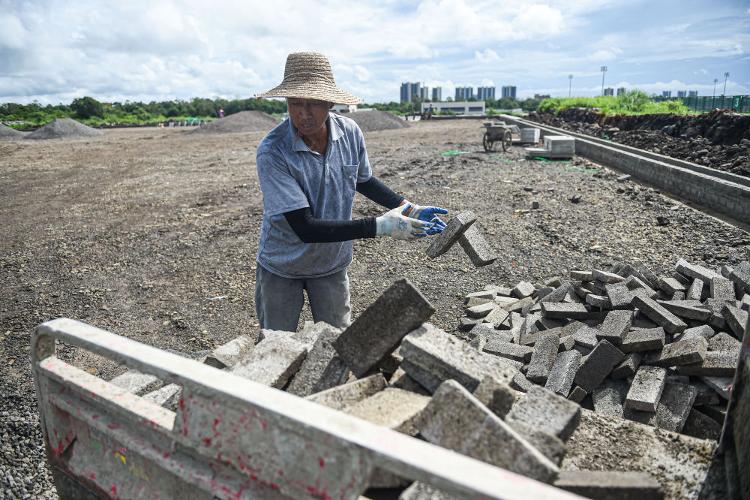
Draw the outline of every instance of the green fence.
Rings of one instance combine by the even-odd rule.
[[[750,96],[746,95],[727,96],[719,95],[717,96],[676,97],[667,98],[663,97],[654,97],[654,101],[675,100],[680,100],[688,107],[692,110],[699,112],[708,112],[714,109],[731,109],[738,112],[746,113],[750,113]]]

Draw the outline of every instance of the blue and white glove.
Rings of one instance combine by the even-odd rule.
[[[427,222],[433,223],[433,227],[427,231],[426,235],[432,235],[440,233],[445,229],[446,223],[437,216],[439,213],[443,215],[448,214],[448,210],[440,207],[428,206],[420,206],[412,203],[408,203],[403,207],[409,207],[403,213],[409,217]]]
[[[390,236],[395,239],[404,240],[410,240],[427,236],[434,227],[434,223],[420,220],[408,217],[402,214],[409,208],[409,205],[397,207],[376,218],[376,236]]]

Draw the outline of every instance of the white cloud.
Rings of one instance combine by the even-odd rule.
[[[492,63],[500,59],[499,55],[493,50],[488,48],[481,51],[475,51],[474,55],[474,59],[481,64],[487,64]]]
[[[722,73],[711,61],[745,56],[750,36],[744,8],[707,5],[681,17],[679,24],[640,27],[643,5],[623,6],[622,2],[594,0],[420,0],[417,4],[404,0],[349,2],[343,0],[251,2],[184,0],[101,2],[94,0],[44,0],[29,2],[0,1],[0,102],[38,100],[53,103],[88,94],[104,100],[182,98],[200,96],[247,97],[280,83],[287,53],[299,50],[320,50],[330,58],[338,84],[369,101],[397,99],[400,81],[420,81],[443,86],[444,96],[451,95],[456,84],[476,86],[490,82],[519,85],[519,89],[536,87],[567,88],[567,74],[575,73],[574,84],[593,86],[600,79],[599,64],[608,64],[612,77],[635,80],[632,68],[652,64],[656,68],[638,77],[640,81],[660,81],[662,62],[700,59],[706,75]],[[609,15],[614,8],[630,14],[618,26],[600,22],[599,15]],[[721,10],[721,29],[697,29],[694,24],[710,18]],[[690,80],[695,63],[685,62],[685,75],[668,75]],[[748,79],[747,69],[729,68],[740,82]]]

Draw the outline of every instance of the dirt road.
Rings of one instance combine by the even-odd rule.
[[[59,316],[75,318],[155,346],[188,352],[209,349],[243,333],[258,331],[253,302],[255,259],[263,204],[254,165],[255,148],[263,134],[202,135],[171,129],[106,130],[104,137],[91,140],[0,143],[0,403],[0,497],[55,495],[45,467],[29,365],[29,333],[37,323]],[[407,243],[384,239],[357,241],[350,273],[355,316],[397,278],[407,276],[438,308],[432,322],[453,331],[462,312],[461,296],[491,283],[512,284],[522,279],[541,280],[573,269],[607,265],[616,260],[640,260],[658,272],[667,272],[679,257],[715,265],[750,258],[750,235],[633,182],[616,183],[617,174],[579,159],[569,162],[522,161],[522,150],[486,155],[481,149],[481,123],[474,121],[420,122],[409,128],[367,134],[368,147],[375,174],[410,200],[444,206],[453,212],[472,209],[501,257],[494,265],[476,270],[458,247],[435,261],[423,254],[428,242]],[[84,353],[62,350],[66,358],[105,378],[117,374],[117,367]],[[354,217],[382,213],[382,209],[358,197]],[[532,200],[539,200],[540,210],[530,210]],[[467,153],[443,157],[449,149]],[[574,194],[581,197],[580,204],[568,201]]]

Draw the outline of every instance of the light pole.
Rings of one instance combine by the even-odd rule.
[[[718,80],[716,77],[714,80],[714,86],[712,100],[712,108],[715,108],[715,102],[716,86],[718,82]]]
[[[726,94],[726,88],[727,80],[730,75],[730,73],[729,72],[725,72],[724,75],[724,84],[722,96],[725,96]]]
[[[568,75],[569,83],[569,98],[571,97],[572,93],[572,83],[573,75],[571,74]]]
[[[602,73],[602,97],[604,94],[604,89],[605,75],[607,71],[607,66],[601,66],[600,70]]]

